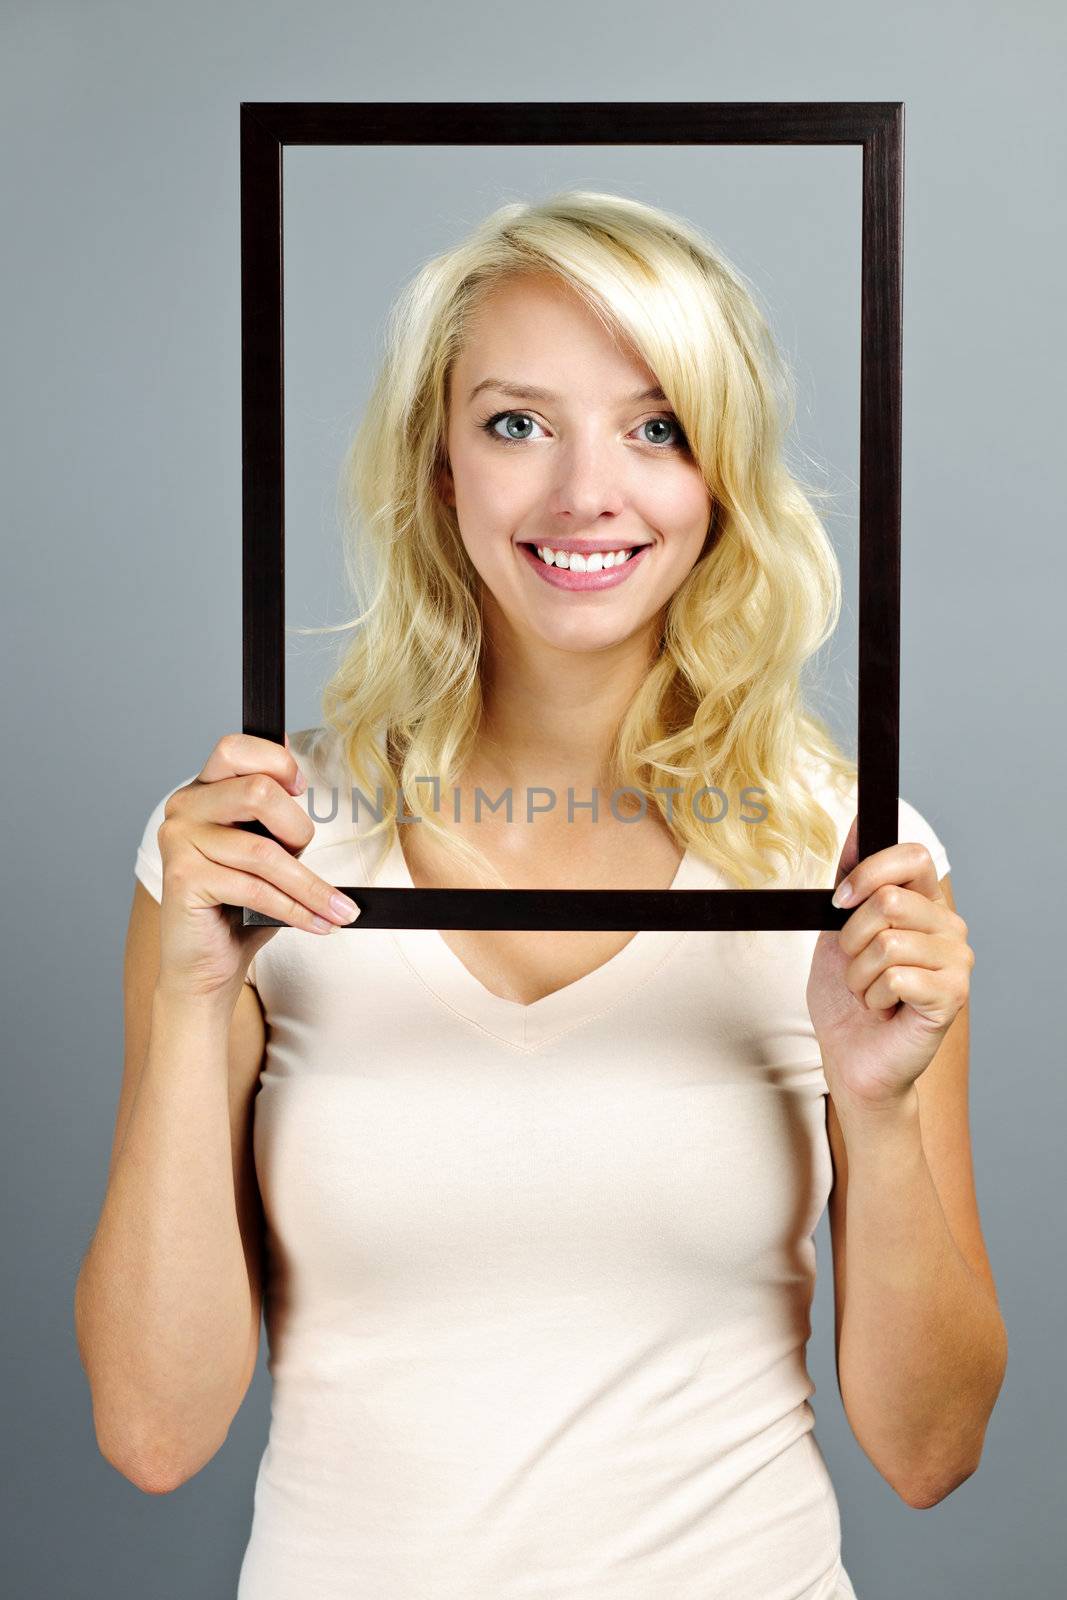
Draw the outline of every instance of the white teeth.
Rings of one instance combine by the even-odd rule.
[[[579,553],[557,552],[547,547],[536,547],[538,556],[547,564],[575,571],[593,571],[607,570],[626,561],[633,551],[626,549],[608,552],[595,552],[586,557]]]

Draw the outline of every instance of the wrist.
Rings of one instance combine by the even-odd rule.
[[[153,1016],[161,1021],[182,1023],[206,1027],[223,1027],[228,1031],[241,985],[228,985],[224,988],[206,992],[188,989],[168,981],[161,976],[157,981],[152,1002]]]
[[[881,1100],[864,1099],[842,1090],[832,1092],[833,1104],[849,1156],[871,1149],[881,1150],[892,1148],[899,1152],[921,1147],[921,1140],[918,1093],[914,1082],[900,1095]]]

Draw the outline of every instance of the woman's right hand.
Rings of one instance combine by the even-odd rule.
[[[193,996],[229,995],[235,1003],[252,959],[279,929],[271,926],[243,926],[238,908],[246,907],[320,935],[356,920],[330,904],[336,889],[296,859],[315,836],[314,822],[292,797],[302,793],[307,784],[289,747],[255,736],[231,732],[219,739],[198,776],[168,798],[157,837],[163,863],[158,985],[171,993]],[[273,839],[233,825],[255,819],[265,825]]]

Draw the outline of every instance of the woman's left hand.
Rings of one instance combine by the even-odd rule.
[[[858,818],[854,818],[838,865],[835,890],[846,877],[854,892],[844,908],[852,912],[840,930],[819,931],[805,997],[822,1055],[827,1086],[833,1098],[881,1108],[904,1099],[929,1064],[955,1016],[967,1001],[975,955],[966,939],[967,925],[944,899],[929,850],[916,843],[899,843],[857,861]]]

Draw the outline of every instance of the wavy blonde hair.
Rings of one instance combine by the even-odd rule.
[[[361,791],[386,801],[372,834],[395,826],[400,802],[434,829],[448,851],[503,888],[508,886],[482,852],[438,821],[417,780],[436,774],[442,794],[455,785],[473,753],[482,715],[482,582],[464,547],[454,509],[441,499],[449,377],[483,294],[507,276],[548,272],[568,284],[613,334],[629,340],[656,375],[702,472],[714,506],[701,556],[667,604],[658,654],[618,725],[609,756],[615,782],[657,808],[679,845],[698,852],[741,888],[759,887],[776,875],[767,857],[779,856],[798,880],[807,859],[832,882],[839,851],[836,823],[814,796],[803,770],[821,762],[833,783],[853,783],[858,769],[838,748],[826,722],[802,704],[801,669],[832,633],[841,610],[841,576],[835,552],[814,506],[827,492],[799,481],[783,462],[784,434],[795,413],[793,382],[747,281],[691,225],[646,204],[614,194],[568,190],[534,203],[509,202],[493,212],[458,246],[425,262],[389,311],[383,357],[366,411],[346,454],[341,481],[346,565],[350,580],[373,598],[365,611],[338,627],[357,630],[322,693],[322,712]],[[743,820],[731,798],[749,785],[771,797],[766,821]],[[712,825],[695,800],[703,786],[717,786],[730,800],[725,817]],[[657,785],[679,790],[671,816]]]

